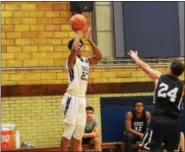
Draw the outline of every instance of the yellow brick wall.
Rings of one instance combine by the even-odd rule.
[[[69,53],[66,45],[70,39],[74,38],[74,33],[70,27],[68,22],[72,14],[69,10],[69,2],[2,2],[1,6],[2,12],[2,63],[2,67],[21,67],[36,66],[34,67],[43,66],[63,66]],[[62,68],[54,70],[55,69],[21,70],[23,69],[2,70],[2,85],[35,84],[63,84],[67,83],[67,75],[66,71]],[[91,72],[89,78],[89,83],[96,83],[103,82],[101,83],[112,82],[149,81],[149,79],[145,77],[144,73],[133,67],[128,68],[122,67],[114,69],[110,67],[106,68],[99,68],[95,67]],[[84,56],[90,55],[90,47],[85,39]],[[84,13],[84,14],[89,22],[90,18],[88,13]],[[164,70],[165,66],[161,68]]]
[[[33,144],[36,147],[59,146],[63,130],[62,116],[63,110],[61,107],[61,96],[41,96],[37,97],[25,97],[3,98],[2,101],[2,123],[10,123],[16,125],[16,129],[20,131],[21,138],[21,142],[26,141]],[[100,97],[117,96],[128,96],[145,95],[149,95],[152,93],[144,94],[140,93],[135,94],[111,94],[89,95],[87,97],[87,104],[93,106],[95,110],[95,114],[98,118],[101,126],[100,110]]]
[[[63,126],[62,128],[61,114],[60,97],[31,97],[33,98],[28,97],[20,98],[22,97],[19,97],[15,98],[3,98],[2,103],[2,123],[8,123],[15,124],[17,129],[20,131],[21,138],[21,142],[26,141],[30,142],[31,143],[37,147],[50,146],[56,145],[59,146],[59,142],[61,137]]]
[[[64,84],[68,83],[67,71],[63,68],[58,69],[34,70],[10,70],[2,71],[2,85],[16,85],[35,84]],[[133,67],[112,67],[107,68],[101,67],[95,67],[91,68],[89,75],[89,83],[107,83],[126,82],[138,82],[145,81],[143,82],[152,81],[146,75],[146,74],[137,67],[133,66]],[[157,67],[159,66],[154,66],[153,68],[160,71],[164,74],[167,70],[167,66]],[[183,80],[184,79],[183,74],[180,78]]]
[[[74,38],[75,34],[72,30],[69,24],[69,20],[72,14],[69,10],[69,2],[2,2],[1,6],[2,12],[2,67],[42,66],[59,66],[64,65],[64,62],[67,57],[69,52],[67,46],[68,41],[73,38]],[[90,55],[90,50],[87,45],[84,50],[85,55]],[[84,15],[89,22],[89,14],[84,12]]]

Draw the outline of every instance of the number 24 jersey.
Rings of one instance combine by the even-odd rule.
[[[155,105],[154,116],[158,115],[170,117],[178,117],[180,114],[182,110],[182,99],[183,83],[177,78],[171,75],[167,74],[165,75],[161,75],[158,82],[156,89],[155,88],[154,101]]]

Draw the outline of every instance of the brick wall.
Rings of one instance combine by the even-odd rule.
[[[59,146],[61,137],[63,130],[62,116],[63,110],[61,107],[61,101],[62,95],[60,96],[49,96],[27,97],[20,97],[6,98],[2,98],[2,123],[11,123],[15,124],[17,129],[20,130],[21,137],[21,141],[28,141],[38,147],[55,146]],[[125,68],[111,68],[107,69],[103,68],[95,68],[91,70],[90,74],[89,83],[95,83],[119,82],[152,81],[146,77],[142,71],[140,71],[135,67]],[[52,74],[59,78],[56,80],[48,76],[43,80],[37,70],[36,70],[31,73],[27,75],[27,72],[22,71],[21,76],[30,78],[26,80],[7,80],[8,83],[13,81],[17,84],[40,83],[38,84],[51,83],[58,83],[60,82],[66,84],[67,82],[67,76],[64,70],[61,74],[61,70],[45,71],[45,73],[49,75]],[[87,95],[87,104],[93,106],[95,109],[95,113],[98,117],[101,123],[100,112],[100,97],[125,96],[132,96],[153,95],[149,92],[147,93],[139,93],[117,94],[101,94]],[[18,77],[16,73],[18,71],[14,71],[11,73],[7,74],[7,77],[11,77],[15,79]],[[155,68],[163,73],[166,69],[166,67],[161,68]],[[5,83],[5,80],[1,81]]]
[[[59,69],[57,70],[30,70],[24,70],[18,71],[20,70],[3,71],[2,76],[2,85],[6,85],[27,84],[65,84],[68,82],[67,77],[67,71],[64,69]],[[103,82],[119,82],[128,81],[126,82],[133,80],[131,81],[136,81],[139,73],[144,76],[144,73],[138,71],[137,75],[134,75],[131,67],[130,71],[122,71],[122,69],[120,68],[116,68],[116,72],[114,69],[102,69],[94,68],[96,69],[92,69],[89,76],[89,83],[94,82],[92,83]]]
[[[27,97],[5,98],[2,99],[2,123],[11,123],[16,125],[16,129],[20,131],[21,138],[21,142],[26,141],[33,144],[36,147],[59,146],[63,130],[62,116],[63,110],[61,107],[61,96],[41,96],[37,97]],[[100,97],[125,96],[149,95],[152,93],[148,93],[142,94],[144,93],[130,94],[109,94],[91,95],[87,95],[87,104],[93,106],[95,110],[95,114],[98,118],[100,123],[100,129],[101,129],[100,106]]]
[[[2,101],[2,122],[4,123],[8,123],[15,124],[17,129],[20,131],[21,138],[21,142],[26,141],[27,141],[37,147],[50,146],[59,146],[61,136],[63,127],[62,128],[61,113],[61,108],[60,103],[61,97],[50,97],[46,96],[48,97],[31,97],[33,98],[28,97],[22,98],[23,97],[11,98],[3,98]]]
[[[16,85],[35,84],[65,84],[68,82],[67,75],[67,71],[63,68],[59,69],[33,70],[10,70],[2,71],[2,85]],[[104,83],[125,82],[139,82],[143,81],[147,82],[152,80],[148,78],[144,72],[133,66],[133,67],[119,67],[110,68],[112,67],[107,68],[99,67],[95,67],[91,68],[89,75],[89,83]],[[155,66],[153,68],[162,72],[163,73],[167,70],[167,66],[159,67]],[[181,77],[182,81],[183,79],[183,74]]]
[[[72,14],[69,10],[69,2],[2,2],[1,6],[2,10],[2,66],[5,67],[35,66],[59,66],[63,65],[67,57],[69,52],[66,44],[67,44],[70,39],[74,38],[75,34],[71,29],[69,24],[69,20]],[[84,47],[85,55],[89,55],[89,46]],[[86,18],[89,20],[89,14],[85,13]]]

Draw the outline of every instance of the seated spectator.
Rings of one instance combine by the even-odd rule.
[[[99,130],[98,121],[94,114],[93,116],[94,111],[93,107],[89,106],[87,107],[86,108],[86,124],[84,134],[82,140],[82,144],[80,145],[87,144],[93,144],[94,146],[95,151],[101,151],[101,145],[99,135]],[[82,146],[80,146],[80,151],[82,151]]]
[[[126,143],[125,148],[125,152],[131,152],[132,150],[132,143],[135,143],[139,141],[143,138],[144,134],[144,133],[147,129],[147,125],[149,124],[150,120],[151,117],[150,112],[144,110],[144,102],[139,100],[133,103],[133,110],[126,113],[125,123],[125,127],[124,140]]]

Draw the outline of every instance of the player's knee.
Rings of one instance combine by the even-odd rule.
[[[70,124],[65,124],[64,128],[63,137],[68,138],[66,139],[70,140],[73,134],[75,127],[74,125]]]
[[[184,137],[184,133],[182,131],[180,134],[180,138],[183,139]]]
[[[94,143],[97,145],[101,144],[100,143],[100,141],[98,137],[94,138]]]
[[[126,135],[128,139],[133,139],[133,134],[131,133],[127,133],[127,135]]]
[[[75,131],[73,137],[78,140],[81,140],[83,136],[84,132],[84,127],[86,126],[80,125],[79,125],[75,127]]]

